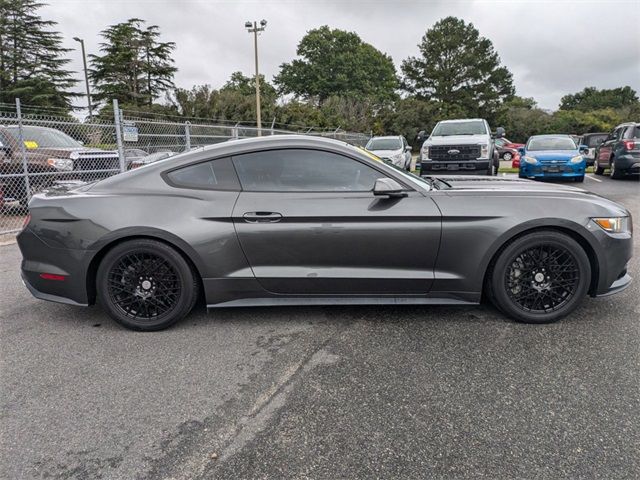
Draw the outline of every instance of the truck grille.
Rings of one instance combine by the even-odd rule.
[[[94,153],[81,153],[77,159],[74,159],[74,170],[78,171],[101,170],[115,170],[119,169],[119,159],[116,153],[108,152],[98,152]]]
[[[474,160],[480,157],[480,145],[438,145],[436,146],[430,146],[429,151],[429,158],[436,161],[463,161]]]

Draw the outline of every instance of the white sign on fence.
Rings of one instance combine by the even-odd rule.
[[[128,142],[138,142],[138,128],[134,125],[128,124],[122,125],[123,137],[123,141]]]

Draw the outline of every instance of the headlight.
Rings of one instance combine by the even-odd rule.
[[[538,160],[536,158],[528,156],[524,156],[523,159],[526,163],[533,165],[537,164],[538,162]]]
[[[429,158],[430,149],[428,145],[422,147],[421,156],[421,160],[428,160]]]
[[[488,145],[486,144],[482,144],[481,147],[481,158],[488,158]]]
[[[53,167],[58,170],[63,171],[69,171],[73,170],[73,161],[69,159],[50,158],[46,160],[48,165]]]
[[[583,161],[583,157],[582,155],[578,155],[571,158],[570,163],[575,164],[579,163]]]
[[[606,231],[610,233],[626,233],[630,231],[630,224],[629,217],[614,217],[610,218],[593,218],[593,221],[599,226]]]

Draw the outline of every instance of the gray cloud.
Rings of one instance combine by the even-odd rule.
[[[398,70],[403,59],[418,52],[417,45],[425,31],[443,16],[454,15],[474,23],[482,35],[491,39],[503,62],[512,71],[518,95],[535,98],[543,108],[555,109],[562,95],[580,90],[586,86],[610,88],[626,85],[640,91],[640,8],[638,2],[524,1],[346,1],[309,0],[305,1],[185,0],[50,0],[50,5],[42,9],[43,17],[58,21],[68,47],[77,48],[71,37],[82,36],[90,53],[97,52],[100,39],[97,33],[109,25],[135,16],[160,26],[164,40],[176,42],[175,60],[178,68],[176,83],[183,87],[206,83],[220,87],[234,70],[253,73],[253,38],[243,29],[244,21],[265,18],[269,23],[259,42],[261,70],[268,78],[276,74],[281,64],[294,58],[297,44],[306,31],[324,24],[357,32],[364,40],[392,56]],[[78,52],[72,53],[72,67],[81,79],[81,60]]]

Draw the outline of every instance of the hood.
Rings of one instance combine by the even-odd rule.
[[[577,150],[566,150],[548,151],[526,151],[526,155],[535,158],[540,161],[551,161],[556,160],[563,161],[567,161],[579,154]]]
[[[403,153],[403,149],[397,149],[395,150],[368,150],[371,152],[380,157],[389,157]]]
[[[483,135],[460,135],[438,136],[433,136],[428,138],[425,142],[425,144],[434,145],[449,145],[453,144],[460,145],[484,143],[488,143],[489,136],[485,134]]]
[[[592,193],[580,188],[567,185],[540,182],[512,177],[490,177],[486,176],[454,175],[449,176],[443,175],[436,175],[434,176],[450,184],[453,190],[477,190],[488,191],[521,192],[577,193],[590,194]]]

